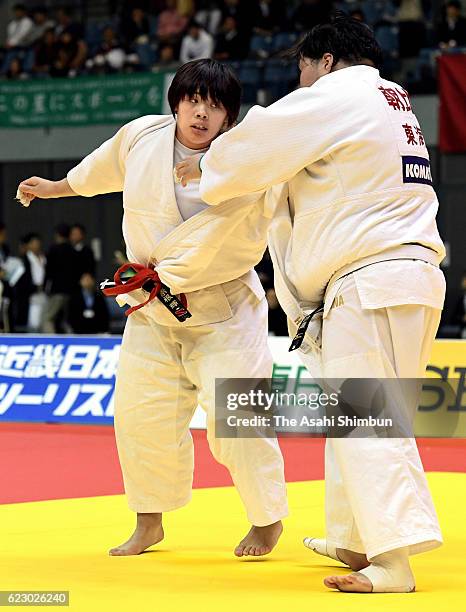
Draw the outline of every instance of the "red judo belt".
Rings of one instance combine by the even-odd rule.
[[[101,283],[101,289],[106,296],[114,296],[128,293],[137,289],[142,289],[149,294],[147,299],[142,303],[132,307],[125,311],[125,315],[127,316],[146,305],[157,297],[162,303],[173,315],[178,321],[183,322],[192,316],[187,309],[187,301],[186,297],[183,293],[178,297],[172,294],[167,286],[162,283],[156,270],[136,263],[126,263],[117,270],[114,276],[114,284],[107,280]],[[122,278],[125,274],[127,278]]]

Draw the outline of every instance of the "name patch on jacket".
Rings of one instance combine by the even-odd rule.
[[[411,156],[402,156],[403,170],[403,183],[417,183],[426,184],[432,186],[432,178],[430,164],[429,160],[421,157]]]

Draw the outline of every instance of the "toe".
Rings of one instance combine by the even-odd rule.
[[[244,555],[244,546],[240,545],[239,546],[238,545],[234,551],[235,556],[240,557]]]
[[[330,588],[336,589],[337,588],[336,576],[329,576],[324,579],[324,585]]]

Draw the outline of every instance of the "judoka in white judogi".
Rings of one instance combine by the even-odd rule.
[[[303,317],[323,303],[323,325],[313,320],[299,353],[312,375],[336,378],[423,377],[439,321],[445,293],[445,279],[437,266],[446,254],[435,223],[438,204],[431,182],[429,158],[421,130],[404,88],[381,78],[377,69],[368,65],[353,65],[330,72],[331,63],[311,86],[299,89],[267,108],[253,107],[239,125],[218,139],[202,159],[201,196],[211,205],[268,189],[266,206],[275,215],[269,233],[269,246],[274,264],[277,296],[289,319],[292,336]],[[374,564],[364,570],[372,582],[373,590],[410,590],[415,587],[405,555],[436,548],[443,540],[414,439],[402,439],[328,439],[326,450],[326,491],[327,541],[319,541],[320,550],[335,557],[336,547],[365,555]],[[403,567],[400,573],[374,575],[373,568],[386,552],[393,553],[394,567]],[[182,163],[177,172],[185,175],[190,168]]]

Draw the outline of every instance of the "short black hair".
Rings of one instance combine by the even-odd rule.
[[[70,230],[71,230],[75,228],[79,229],[83,234],[86,234],[86,230],[84,226],[80,223],[78,222],[76,222],[72,224]]]
[[[64,223],[59,223],[55,228],[55,234],[56,234],[61,237],[67,239],[69,238],[70,231],[70,227],[68,224]]]
[[[351,65],[365,63],[368,59],[376,67],[380,66],[383,60],[383,52],[378,43],[370,26],[349,16],[341,11],[335,11],[327,22],[316,25],[287,53],[288,57],[293,57],[297,59],[307,58],[316,60],[322,58],[325,53],[332,53],[335,65],[341,60]]]
[[[168,91],[168,99],[171,110],[174,116],[176,107],[186,96],[191,97],[197,93],[203,99],[211,98],[214,103],[223,105],[227,113],[228,126],[233,125],[238,117],[241,103],[241,85],[233,70],[227,65],[212,59],[201,59],[188,62],[177,71]]]
[[[34,232],[31,232],[26,234],[20,238],[20,242],[25,245],[32,241],[34,239],[42,240],[39,234]]]

